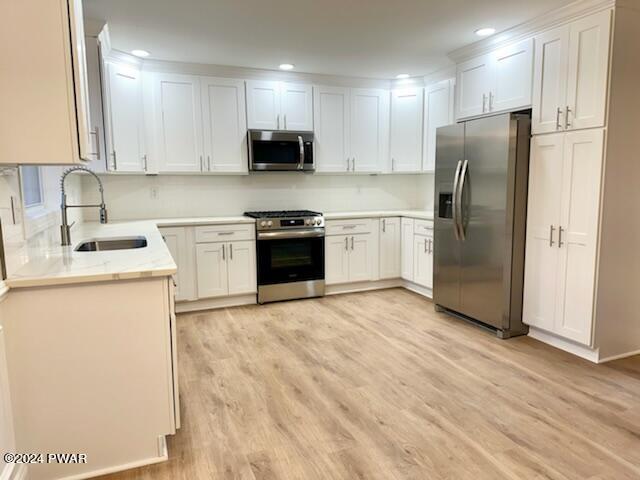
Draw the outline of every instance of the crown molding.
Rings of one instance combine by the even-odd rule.
[[[554,28],[585,16],[616,6],[616,4],[625,3],[631,4],[637,0],[580,0],[541,15],[530,20],[496,34],[490,37],[460,48],[448,53],[448,57],[455,62],[458,63],[486,53],[511,43],[528,38],[543,31]]]

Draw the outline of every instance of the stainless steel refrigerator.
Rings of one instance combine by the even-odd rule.
[[[434,301],[437,310],[451,313],[491,328],[502,338],[526,334],[528,327],[522,323],[522,310],[527,192],[531,115],[509,113],[438,128],[436,149],[434,236]]]

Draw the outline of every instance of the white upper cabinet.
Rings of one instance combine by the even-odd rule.
[[[533,98],[532,127],[533,133],[540,133],[553,132],[563,128],[564,109],[560,106],[565,104],[567,81],[567,66],[569,35],[569,28],[561,27],[535,37],[535,60]]]
[[[201,90],[203,129],[204,151],[205,158],[204,170],[214,172],[226,172],[243,173],[248,171],[247,146],[247,130],[246,123],[244,82],[240,80],[208,77],[200,77]]]
[[[525,108],[531,105],[532,83],[533,49],[534,43],[531,38],[499,49],[492,52],[459,64],[457,68],[456,90],[457,94],[457,112],[456,117],[460,119],[506,111],[511,111]]]
[[[0,77],[0,163],[21,164],[68,164],[97,159],[97,152],[92,150],[91,128],[82,8],[82,0],[3,1],[0,19],[0,33],[1,55],[3,68]]]
[[[100,48],[97,37],[85,36],[87,69],[87,73],[89,92],[89,101],[91,128],[90,132],[92,145],[91,150],[94,154],[91,155],[92,160],[86,166],[97,172],[105,172],[107,168],[106,141],[105,126],[104,120],[105,114],[103,107],[103,87]]]
[[[567,125],[570,129],[578,129],[604,126],[607,97],[607,90],[611,28],[611,12],[607,10],[572,23],[570,27],[567,96],[567,115],[565,120]]]
[[[459,119],[477,116],[483,114],[487,111],[488,99],[488,94],[491,88],[491,59],[489,55],[484,55],[462,63],[457,65],[456,90],[456,117]]]
[[[492,112],[516,110],[531,105],[532,97],[533,64],[534,46],[533,39],[529,39],[500,49],[491,54],[493,75],[491,91],[489,93],[489,111]]]
[[[401,219],[398,217],[392,217],[390,218],[384,218],[380,219],[379,242],[380,261],[379,259],[380,279],[384,279],[399,278],[401,273],[401,236],[400,232],[401,224]]]
[[[533,137],[532,146],[527,223],[527,247],[525,259],[525,280],[523,306],[523,319],[526,323],[585,345],[591,345],[592,332],[600,198],[603,157],[604,129],[592,129],[583,131]]]
[[[611,10],[606,10],[575,21],[570,24],[539,35],[535,37],[536,48],[535,57],[532,132],[536,134],[558,131],[600,127],[605,125],[610,38],[611,34]]]
[[[350,92],[349,88],[320,86],[314,86],[314,100],[315,150],[316,172],[345,172],[350,170],[350,131],[349,127],[350,111]]]
[[[156,122],[156,150],[159,172],[198,172],[204,170],[204,164],[202,122],[201,93],[199,77],[190,75],[155,73],[153,77],[155,122]]]
[[[393,90],[391,94],[391,122],[390,144],[391,172],[415,172],[421,170],[422,160],[423,132],[423,88],[405,88]]]
[[[280,93],[281,103],[282,125],[284,130],[299,131],[313,131],[313,89],[311,85],[305,84],[301,84],[281,83],[281,95]]]
[[[144,148],[144,135],[142,86],[141,73],[136,67],[111,63],[105,63],[105,96],[104,96],[108,161],[109,170],[124,172],[142,172],[146,170],[147,158]]]
[[[423,161],[422,170],[428,172],[433,172],[435,168],[436,136],[437,128],[448,125],[454,122],[454,79],[442,81],[428,86],[425,89],[424,128]]]
[[[248,129],[275,130],[313,131],[313,90],[311,85],[296,84],[274,81],[247,81],[246,86]]]
[[[388,147],[387,143],[389,119],[389,92],[384,90],[370,89],[351,89],[338,87],[314,86],[315,144],[316,166],[317,172],[378,172],[382,170]]]
[[[388,90],[372,89],[351,89],[350,128],[350,137],[351,171],[360,172],[377,172],[381,170],[386,160],[388,153],[389,121],[389,94]]]

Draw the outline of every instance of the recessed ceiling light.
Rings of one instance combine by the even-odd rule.
[[[397,79],[405,79],[409,78],[410,75],[405,73],[402,73],[402,74],[395,75]]]
[[[292,70],[294,67],[294,65],[289,63],[282,63],[284,64],[280,64],[279,67],[282,70]]]
[[[131,54],[138,57],[145,58],[143,57],[147,57],[151,54],[149,52],[144,50],[137,49],[131,51]]]
[[[475,34],[482,37],[487,36],[493,35],[496,31],[495,28],[487,27],[485,28],[481,28],[475,31]]]

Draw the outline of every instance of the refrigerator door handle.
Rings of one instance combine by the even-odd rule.
[[[454,176],[453,190],[452,197],[453,203],[452,207],[453,209],[453,213],[452,218],[454,226],[454,233],[456,240],[460,240],[459,230],[458,225],[457,210],[458,212],[457,195],[460,173],[462,166],[462,160],[459,160],[456,169]]]
[[[465,241],[465,234],[462,213],[462,201],[465,183],[468,167],[468,160],[465,159],[459,177],[459,182],[457,193],[456,206],[458,210],[456,215],[460,240]]]

